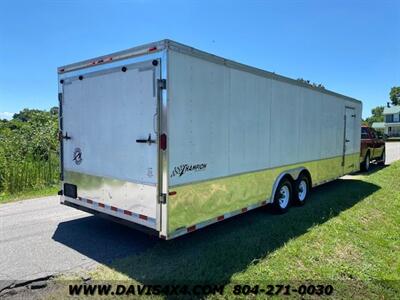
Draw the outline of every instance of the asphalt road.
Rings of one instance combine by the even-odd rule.
[[[99,264],[107,264],[117,258],[123,257],[144,251],[155,244],[158,239],[137,231],[90,215],[75,209],[60,205],[58,196],[27,200],[8,204],[0,205],[0,292],[3,286],[7,286],[16,281],[27,281],[68,272],[77,273],[94,267]],[[395,143],[387,143],[387,164],[400,159],[400,142]]]
[[[4,287],[16,282],[35,280],[58,274],[73,273],[91,268],[100,263],[106,264],[117,258],[141,252],[150,247],[156,242],[155,238],[121,225],[101,219],[75,209],[59,204],[59,196],[53,196],[0,205],[0,292]]]

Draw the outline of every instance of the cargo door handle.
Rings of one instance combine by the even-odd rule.
[[[151,139],[151,135],[150,133],[147,139],[137,139],[136,142],[139,143],[147,143],[149,145],[153,143],[156,143],[156,141]]]
[[[351,141],[347,139],[344,141],[349,142]]]

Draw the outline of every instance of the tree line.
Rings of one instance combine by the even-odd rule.
[[[47,111],[32,109],[25,109],[15,114],[11,120],[0,120],[0,194],[5,193],[13,194],[26,190],[33,190],[52,185],[58,182],[59,171],[58,158],[58,108],[54,107]]]

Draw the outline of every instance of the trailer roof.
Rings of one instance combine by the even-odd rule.
[[[187,54],[211,61],[215,63],[222,64],[234,68],[246,71],[257,75],[266,77],[314,90],[323,93],[343,98],[347,100],[361,103],[361,101],[320,87],[316,87],[298,80],[283,76],[278,74],[240,63],[185,45],[168,39],[146,44],[125,50],[94,58],[63,66],[58,68],[58,73],[61,74],[71,71],[90,67],[95,65],[107,63],[129,58],[157,52],[167,49]]]

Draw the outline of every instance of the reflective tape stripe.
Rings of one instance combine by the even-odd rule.
[[[139,218],[145,220],[149,219],[148,218],[147,216],[140,214],[139,213]]]
[[[132,221],[135,222],[135,221],[140,224],[145,225],[145,224],[153,228],[155,227],[156,223],[156,219],[154,218],[149,217],[145,215],[139,214],[128,210],[120,209],[117,207],[108,205],[100,202],[96,202],[90,199],[82,198],[83,197],[78,197],[78,199],[71,199],[75,201],[79,200],[84,203],[91,204],[89,205],[94,207],[93,208],[103,212],[107,213],[106,211],[108,210],[113,212],[113,215],[118,214],[116,215],[120,214],[125,216],[124,218]],[[68,199],[67,199],[67,201],[72,201]],[[100,210],[97,208],[101,208]],[[127,218],[130,217],[132,218]]]
[[[192,225],[194,226],[191,226],[187,228],[187,232],[191,232],[196,230],[196,225]]]
[[[132,216],[132,212],[128,211],[129,210],[124,210],[124,214],[131,216]]]

